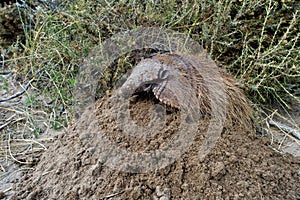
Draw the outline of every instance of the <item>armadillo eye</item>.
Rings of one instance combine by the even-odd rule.
[[[148,91],[148,92],[152,90],[153,85],[151,84],[145,84],[144,88],[143,89],[144,91]]]
[[[169,72],[170,71],[166,70],[161,69],[159,72],[159,78],[163,80],[167,78],[169,74]]]

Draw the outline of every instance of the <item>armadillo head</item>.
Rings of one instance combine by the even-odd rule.
[[[135,67],[125,83],[124,83],[120,89],[121,93],[124,97],[128,97],[132,94],[136,92],[147,91],[152,91],[158,100],[170,106],[180,108],[180,102],[184,101],[187,96],[183,93],[188,93],[188,89],[180,88],[182,81],[180,80],[182,76],[178,76],[179,72],[178,70],[171,67],[171,66],[161,62],[158,59],[152,58],[150,59],[144,59]]]

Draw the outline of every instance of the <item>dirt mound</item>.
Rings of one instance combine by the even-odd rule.
[[[148,137],[141,137],[125,134],[118,125],[117,114],[114,109],[116,104],[113,99],[107,98],[100,100],[94,105],[88,108],[79,122],[66,133],[60,136],[42,157],[35,170],[25,175],[23,179],[14,189],[16,190],[15,199],[161,199],[252,199],[256,198],[277,199],[300,199],[299,159],[286,155],[281,155],[267,146],[267,142],[257,137],[253,129],[230,123],[225,123],[222,133],[216,144],[210,151],[206,157],[199,159],[199,148],[204,141],[210,119],[210,116],[203,116],[199,123],[199,128],[192,142],[175,160],[171,160],[167,157],[161,157],[160,160],[165,160],[168,165],[146,172],[138,166],[148,164],[152,157],[147,157],[139,163],[133,163],[125,157],[121,163],[116,159],[120,152],[113,151],[117,148],[142,155],[159,149],[163,149],[174,140],[182,117],[179,110],[167,107],[147,95],[134,98],[129,105],[130,115],[137,125],[151,127],[151,109],[166,109],[165,115],[157,116],[165,119],[165,124],[159,129],[155,135],[150,132],[144,134],[153,134]],[[114,164],[115,169],[109,168]]]

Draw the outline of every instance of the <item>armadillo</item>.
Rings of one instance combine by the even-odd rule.
[[[252,111],[244,94],[237,86],[237,84],[231,76],[223,70],[217,67],[213,61],[204,56],[196,57],[178,54],[167,53],[165,54],[159,54],[141,61],[135,66],[130,75],[120,89],[120,92],[125,98],[135,93],[142,91],[152,92],[159,101],[167,105],[178,108],[185,108],[191,106],[199,106],[199,110],[203,113],[209,113],[212,109],[212,101],[216,101],[216,106],[226,106],[227,115],[236,120],[240,120],[242,118],[250,118]]]

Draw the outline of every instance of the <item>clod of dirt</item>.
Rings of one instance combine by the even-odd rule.
[[[205,157],[199,160],[199,150],[205,140],[210,117],[205,115],[200,121],[196,136],[183,152],[178,152],[174,147],[174,152],[179,154],[175,160],[171,160],[168,156],[160,158],[157,162],[163,161],[163,167],[148,171],[142,171],[147,167],[156,166],[156,163],[150,163],[151,157],[142,157],[144,162],[134,163],[135,159],[131,157],[122,157],[121,152],[131,153],[137,155],[152,155],[151,152],[168,147],[168,144],[181,137],[177,135],[182,117],[179,110],[173,109],[160,104],[155,104],[156,100],[147,97],[139,97],[132,101],[128,107],[131,118],[139,128],[144,127],[146,136],[136,135],[129,130],[125,130],[126,121],[122,121],[122,113],[118,113],[118,102],[112,98],[105,98],[100,100],[94,105],[89,107],[78,122],[66,133],[60,136],[42,157],[34,172],[28,172],[20,183],[14,187],[16,199],[161,199],[263,199],[300,199],[299,159],[287,155],[282,155],[269,148],[267,142],[257,137],[252,127],[225,123],[222,133],[216,143]],[[154,110],[158,110],[154,118],[164,119],[164,123],[157,126],[149,119]],[[151,127],[157,128],[156,132],[151,129]],[[119,165],[113,165],[115,161]],[[120,163],[119,158],[123,158]]]

